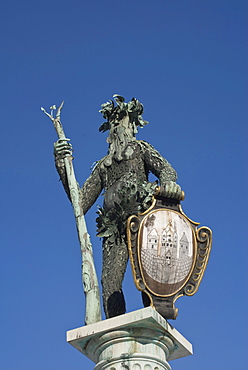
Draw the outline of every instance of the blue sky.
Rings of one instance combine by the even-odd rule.
[[[64,128],[74,147],[74,164],[78,181],[82,184],[89,175],[92,163],[105,155],[107,150],[106,135],[97,132],[103,120],[99,112],[100,105],[118,92],[129,100],[134,96],[145,105],[143,117],[151,123],[139,132],[138,137],[151,143],[178,171],[178,182],[186,193],[182,208],[190,218],[213,229],[213,248],[208,267],[199,290],[194,297],[181,297],[175,304],[179,309],[179,318],[171,323],[194,345],[194,355],[171,363],[173,370],[244,369],[247,362],[246,338],[247,326],[247,151],[247,2],[239,0],[177,0],[136,0],[120,2],[110,0],[32,1],[3,0],[0,13],[1,61],[1,132],[2,136],[1,185],[1,242],[0,259],[1,305],[0,368],[6,370],[41,370],[92,369],[94,364],[65,342],[65,331],[84,325],[84,295],[81,285],[80,256],[72,209],[65,195],[54,167],[52,152],[56,134],[49,119],[40,110],[41,105],[46,108],[65,100],[62,116]],[[103,198],[99,198],[85,218],[92,238],[97,271],[101,274],[101,242],[95,235],[95,213]],[[142,308],[140,294],[135,288],[128,268],[124,285],[128,312]]]

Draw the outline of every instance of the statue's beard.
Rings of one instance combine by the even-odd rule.
[[[112,159],[116,159],[115,160],[120,162],[124,158],[124,154],[127,144],[131,141],[135,139],[133,129],[131,128],[127,128],[120,125],[111,128],[107,141],[109,143],[109,147],[107,161],[106,160],[108,166],[112,164]]]

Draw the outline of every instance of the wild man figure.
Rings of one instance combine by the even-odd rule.
[[[151,145],[144,141],[135,138],[139,126],[143,128],[148,122],[142,120],[143,106],[135,97],[127,104],[122,96],[114,95],[115,103],[110,101],[102,105],[101,113],[106,120],[98,130],[104,132],[109,129],[107,141],[109,145],[108,153],[105,157],[98,161],[90,176],[85,182],[80,191],[82,209],[85,215],[104,189],[104,200],[103,207],[99,209],[97,221],[98,229],[98,236],[103,238],[103,251],[102,286],[104,310],[107,318],[126,313],[125,301],[122,289],[122,284],[128,260],[128,251],[126,235],[126,222],[128,217],[139,212],[143,212],[150,206],[153,195],[157,186],[157,182],[151,184],[148,180],[148,175],[150,171],[158,178],[160,185],[166,189],[166,198],[181,199],[181,187],[176,183],[177,177],[176,171],[171,166]],[[68,185],[63,158],[67,155],[72,153],[72,146],[66,141],[59,140],[55,145],[54,153],[56,166],[66,192],[69,197]]]

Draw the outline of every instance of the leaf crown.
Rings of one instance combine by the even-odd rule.
[[[133,124],[135,133],[137,133],[138,126],[142,127],[148,124],[148,121],[143,120],[142,115],[144,110],[143,106],[136,98],[132,98],[132,100],[126,103],[124,98],[118,94],[113,94],[114,101],[110,100],[107,102],[102,104],[99,111],[107,121],[100,126],[99,131],[105,132],[110,129],[112,125],[117,126],[122,119],[128,115],[131,123]]]

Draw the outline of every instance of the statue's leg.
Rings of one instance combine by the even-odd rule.
[[[111,244],[111,247],[108,243],[108,238],[105,238],[103,242],[103,259],[102,278],[102,282],[103,304],[106,318],[117,316],[125,313],[126,309],[124,296],[122,290],[122,284],[128,260],[128,251],[126,243],[116,244]]]

